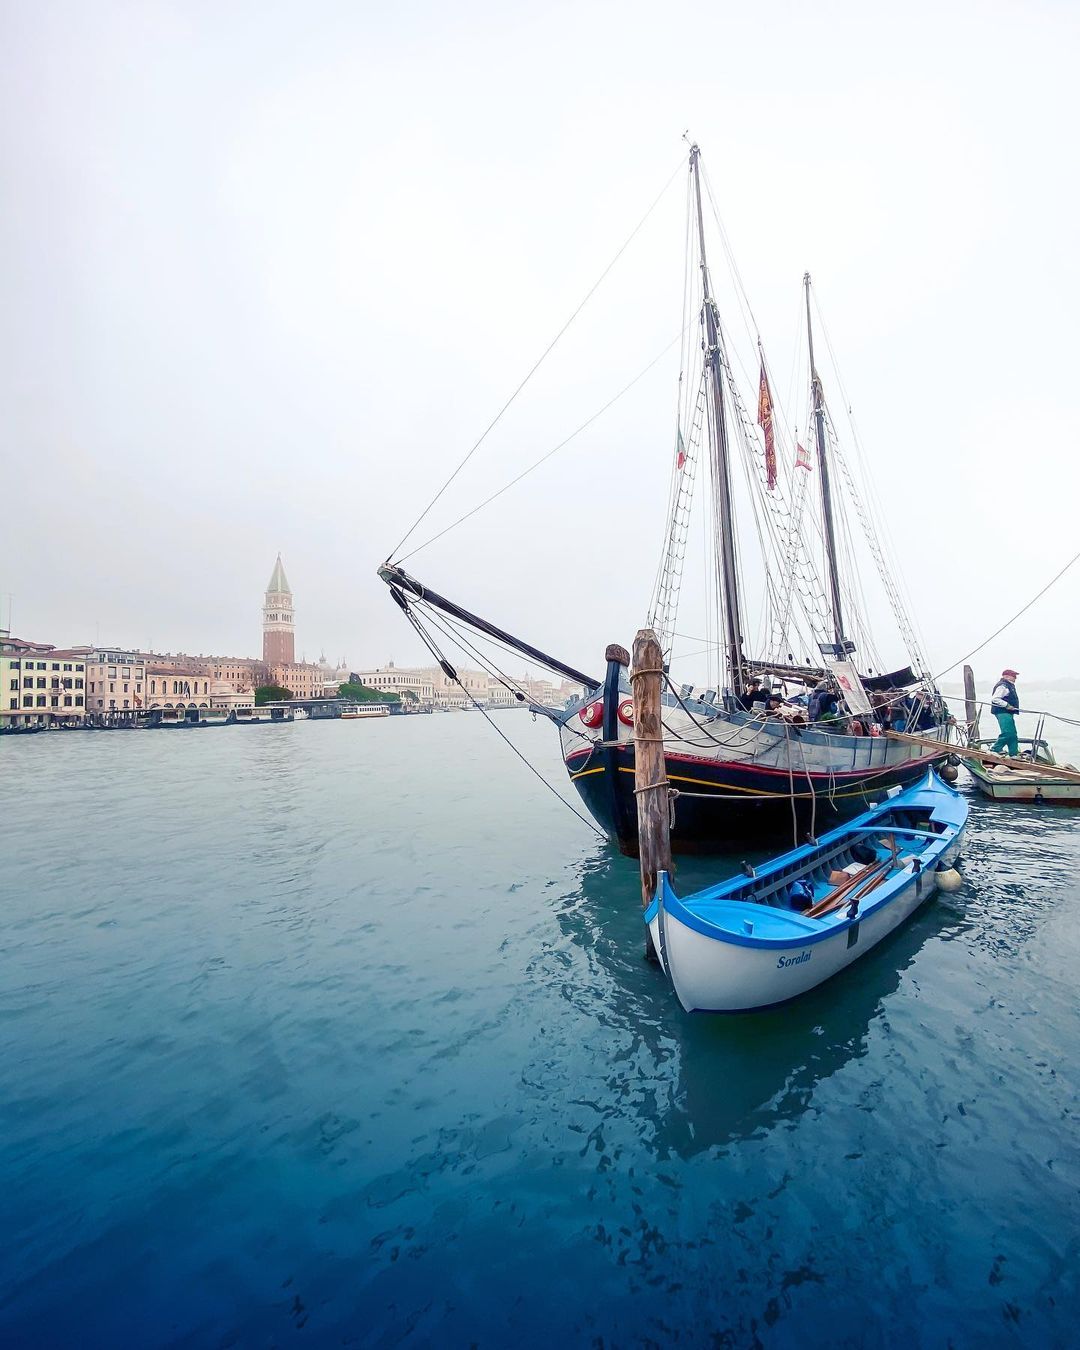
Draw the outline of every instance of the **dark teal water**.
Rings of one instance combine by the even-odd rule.
[[[0,745],[3,918],[0,956],[0,1342],[5,1346],[564,1345],[811,1346],[1072,1346],[1080,1303],[1077,972],[1080,967],[1080,815],[973,805],[963,891],[938,901],[834,983],[781,1011],[717,1019],[686,1017],[656,970],[643,963],[637,868],[602,845],[540,788],[473,714],[193,732],[48,735]],[[551,729],[511,712],[498,722],[558,772]],[[679,877],[688,886],[713,874],[698,861]]]

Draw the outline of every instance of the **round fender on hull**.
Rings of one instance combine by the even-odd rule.
[[[582,708],[579,714],[580,719],[586,727],[595,728],[601,725],[603,721],[603,701],[596,701]]]
[[[632,699],[622,699],[618,705],[617,714],[620,722],[629,727],[634,726],[634,708]]]

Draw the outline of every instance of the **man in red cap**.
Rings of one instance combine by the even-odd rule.
[[[1019,711],[1018,696],[1014,681],[1018,678],[1018,671],[1006,668],[1003,672],[992,693],[991,710],[999,726],[999,736],[991,748],[992,752],[999,753],[1003,751],[1012,757],[1017,757],[1019,752],[1015,718]]]

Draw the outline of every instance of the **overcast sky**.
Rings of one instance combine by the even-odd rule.
[[[374,571],[571,313],[684,157],[687,127],[698,142],[775,371],[795,360],[802,271],[810,269],[935,669],[964,654],[1018,608],[1077,550],[1079,477],[1075,404],[1080,276],[1075,139],[1080,122],[1080,9],[1074,4],[443,4],[308,0],[4,2],[0,42],[2,505],[0,604],[20,635],[53,643],[102,642],[191,652],[259,653],[261,594],[280,549],[296,597],[298,652],[362,665],[420,654]],[[587,670],[600,671],[606,642],[630,642],[646,611],[663,527],[678,368],[676,348],[604,416],[526,482],[409,563],[430,584]],[[684,178],[681,172],[638,237],[416,538],[426,538],[558,443],[663,351],[680,328]],[[1080,564],[1035,610],[977,658],[979,673],[1080,674]]]

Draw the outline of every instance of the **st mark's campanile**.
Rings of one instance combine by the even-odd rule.
[[[271,667],[294,664],[295,659],[295,648],[293,599],[279,553],[265,596],[263,615],[263,661],[266,666]]]

